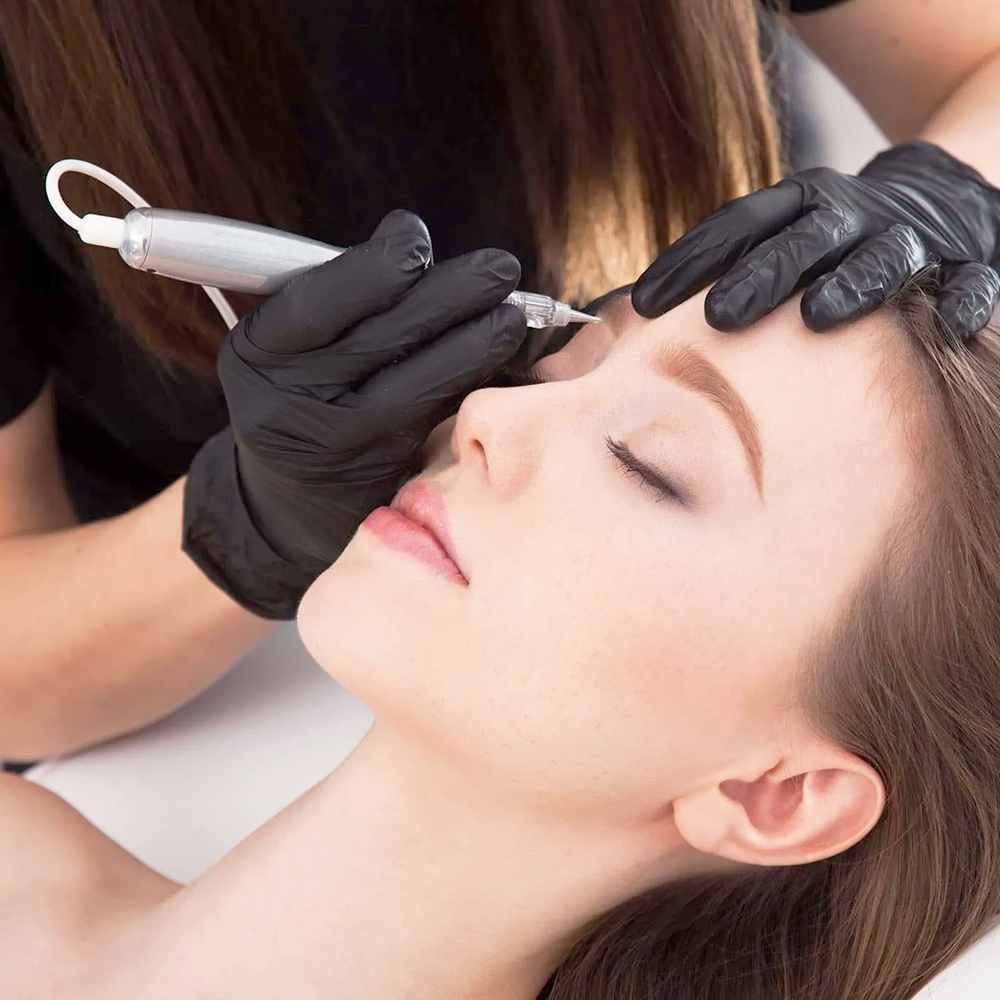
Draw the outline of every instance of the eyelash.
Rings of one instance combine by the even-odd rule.
[[[501,367],[487,383],[488,387],[499,387],[503,388],[542,384],[549,381],[531,368],[520,364],[510,363]]]
[[[638,479],[642,485],[653,492],[657,501],[666,500],[683,505],[688,505],[691,501],[689,494],[663,475],[637,458],[625,444],[606,435],[605,440],[608,449],[627,477]],[[521,366],[509,365],[499,371],[505,387],[544,384],[550,381],[532,369]]]
[[[613,440],[610,436],[606,436],[605,443],[628,477],[635,477],[655,494],[657,501],[666,500],[685,506],[691,502],[690,496],[673,482],[655,469],[638,459],[624,443]]]

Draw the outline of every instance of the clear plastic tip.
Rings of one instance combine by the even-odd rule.
[[[521,291],[515,291],[508,296],[505,301],[520,308],[526,314],[528,327],[536,329],[566,326],[572,323],[582,322],[587,323],[600,322],[600,318],[574,309],[567,304],[541,294]]]

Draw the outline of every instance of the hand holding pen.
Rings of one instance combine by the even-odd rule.
[[[114,248],[131,268],[202,285],[231,330],[219,352],[218,371],[230,416],[230,426],[203,444],[190,468],[185,484],[183,549],[215,584],[250,611],[271,619],[293,618],[300,598],[312,581],[335,560],[369,512],[390,501],[404,481],[418,470],[423,445],[432,428],[455,412],[466,394],[483,386],[517,355],[529,328],[598,321],[544,295],[516,290],[521,265],[504,250],[484,249],[432,266],[431,238],[422,220],[405,210],[388,214],[368,242],[346,250],[300,236],[231,219],[152,207],[122,179],[87,161],[68,159],[53,164],[46,175],[46,192],[54,210],[88,244]],[[110,186],[136,209],[123,218],[77,214],[66,205],[59,188],[60,177],[76,171]],[[271,295],[255,312],[239,320],[220,288]]]
[[[521,270],[515,257],[501,250],[481,250],[429,267],[432,241],[422,220],[407,211],[388,214],[369,241],[293,279],[231,330],[220,352],[218,370],[230,415],[230,427],[206,443],[190,468],[185,498],[184,548],[217,584],[244,606],[268,618],[293,618],[302,592],[338,556],[368,512],[390,501],[404,481],[418,470],[423,442],[435,425],[455,412],[466,394],[479,387],[517,351],[526,335],[525,313],[504,300],[517,286]]]

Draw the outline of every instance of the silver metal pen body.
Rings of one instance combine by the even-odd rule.
[[[122,259],[133,268],[187,282],[258,295],[271,295],[294,276],[342,254],[344,249],[263,226],[196,213],[172,210],[141,208],[130,211],[125,218],[125,235],[118,252]]]
[[[342,254],[344,249],[301,236],[254,224],[196,213],[166,209],[141,208],[130,211],[124,220],[124,235],[119,247],[119,255],[131,267],[177,280],[258,295],[271,295],[295,276]],[[516,291],[506,299],[524,311],[530,327],[564,326],[572,322],[591,322],[596,318],[574,310],[566,304],[536,293]]]

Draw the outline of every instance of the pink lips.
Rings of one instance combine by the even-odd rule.
[[[423,480],[412,480],[397,494],[390,507],[380,507],[371,512],[362,525],[391,548],[414,556],[454,582],[467,587],[468,581],[460,569],[454,554],[454,547],[448,531],[447,512],[440,494]]]

